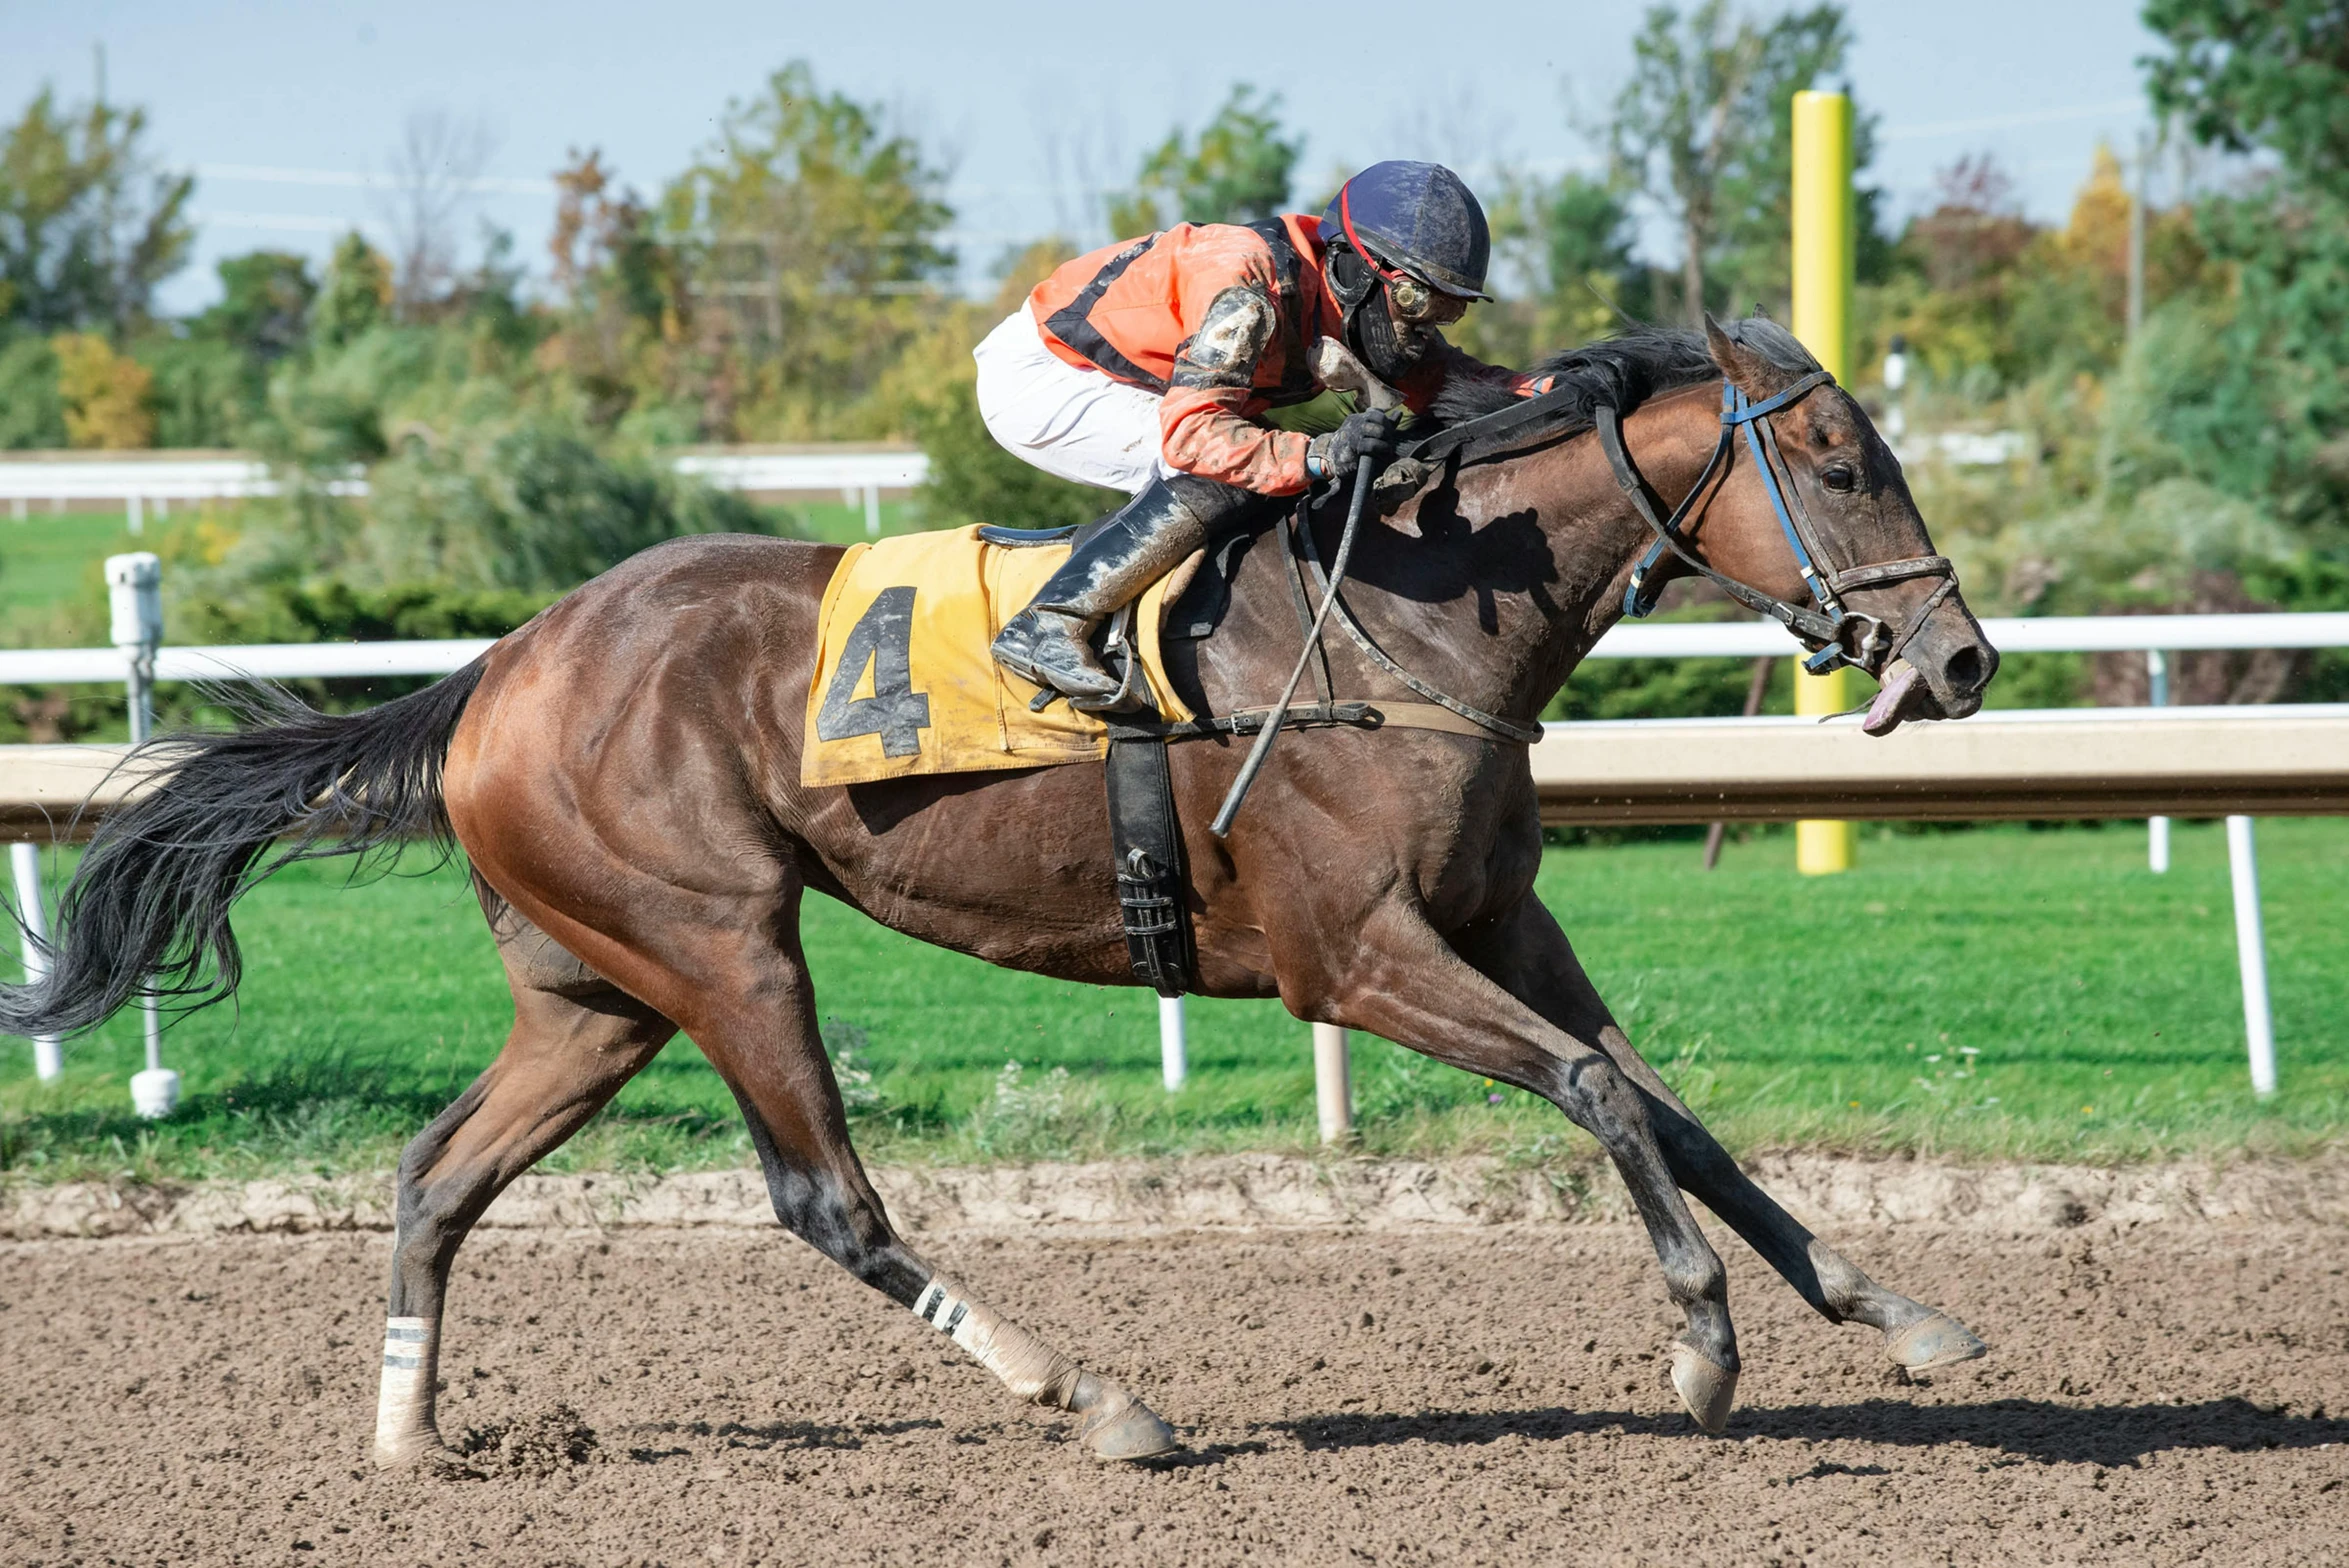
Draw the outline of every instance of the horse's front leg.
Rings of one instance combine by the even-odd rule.
[[[1676,1390],[1692,1416],[1709,1432],[1722,1430],[1732,1404],[1740,1364],[1727,1303],[1726,1272],[1685,1204],[1650,1122],[1650,1100],[1594,1041],[1546,1018],[1463,958],[1407,903],[1382,905],[1360,928],[1338,973],[1324,968],[1334,955],[1318,952],[1299,969],[1283,968],[1283,987],[1293,1011],[1374,1033],[1449,1064],[1541,1094],[1599,1141],[1620,1172],[1655,1247],[1669,1293],[1686,1314],[1687,1326],[1673,1345],[1671,1375]]]
[[[1459,932],[1454,943],[1466,960],[1563,1031],[1594,1043],[1636,1089],[1675,1180],[1755,1248],[1813,1308],[1833,1322],[1856,1321],[1882,1331],[1890,1359],[1918,1373],[1983,1355],[1987,1346],[1948,1315],[1884,1288],[1813,1235],[1756,1185],[1639,1053],[1612,1018],[1549,911],[1530,893],[1505,916]]]

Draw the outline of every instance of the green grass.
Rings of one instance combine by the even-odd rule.
[[[2349,823],[2273,820],[2260,830],[2282,1093],[2262,1106],[2247,1091],[2223,833],[2214,825],[2181,825],[2168,877],[2147,873],[2141,827],[1867,836],[1858,871],[1833,880],[1797,878],[1784,834],[1734,844],[1709,877],[1684,839],[1551,850],[1540,887],[1632,1035],[1735,1149],[1796,1145],[1979,1158],[2136,1159],[2205,1151],[2307,1152],[2339,1138],[2349,1102],[2349,931],[2338,914],[2349,863]],[[152,1179],[379,1168],[495,1054],[510,1017],[497,963],[461,876],[452,870],[346,887],[333,864],[296,868],[265,885],[240,911],[250,968],[237,1004],[194,1016],[165,1035],[166,1060],[186,1076],[187,1101],[168,1123],[144,1125],[127,1115],[127,1077],[143,1063],[135,1013],[69,1045],[62,1082],[40,1086],[21,1043],[0,1054],[0,1170],[16,1181],[123,1175]],[[818,897],[809,901],[807,937],[829,1036],[855,1071],[859,1145],[870,1159],[951,1161],[1313,1146],[1308,1036],[1276,1003],[1191,1001],[1191,1084],[1174,1097],[1159,1088],[1154,1005],[1147,993],[1082,987],[990,968],[904,939]],[[1548,1107],[1370,1039],[1356,1044],[1357,1111],[1366,1149],[1398,1153],[1488,1152],[1528,1161],[1583,1154],[1588,1144]],[[560,1168],[666,1169],[746,1163],[751,1155],[730,1097],[688,1042],[677,1042],[553,1163]]]
[[[105,635],[106,593],[101,567],[105,556],[137,550],[154,550],[165,533],[194,519],[192,506],[170,520],[157,519],[150,509],[144,534],[133,536],[122,511],[53,513],[36,506],[23,521],[0,513],[0,643],[25,646],[31,636],[54,631],[60,606],[86,605],[98,641]]]

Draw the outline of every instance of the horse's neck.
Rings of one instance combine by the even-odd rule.
[[[1344,598],[1372,639],[1405,669],[1458,699],[1506,717],[1530,721],[1547,705],[1589,649],[1619,617],[1627,576],[1654,536],[1620,492],[1595,434],[1583,434],[1513,459],[1465,467],[1388,520],[1365,519]],[[1712,421],[1694,416],[1702,389],[1653,399],[1624,420],[1625,441],[1652,487],[1669,500],[1686,493],[1699,476],[1718,433]],[[1250,552],[1241,599],[1269,648],[1295,648],[1297,619],[1277,572],[1286,569],[1286,534],[1280,531]],[[1390,690],[1393,680],[1372,671],[1334,624],[1324,636],[1340,698]],[[1337,539],[1336,522],[1326,510],[1318,534],[1322,560],[1329,563]],[[1230,684],[1231,693],[1253,693],[1263,679],[1253,676]]]

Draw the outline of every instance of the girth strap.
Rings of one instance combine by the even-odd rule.
[[[1196,948],[1188,907],[1184,855],[1164,735],[1113,734],[1108,749],[1106,784],[1121,924],[1136,977],[1165,997],[1181,996],[1196,978]]]

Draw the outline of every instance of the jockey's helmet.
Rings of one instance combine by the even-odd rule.
[[[1439,164],[1393,160],[1373,164],[1347,181],[1325,211],[1319,231],[1325,245],[1343,242],[1360,254],[1393,286],[1398,272],[1462,301],[1482,299],[1490,251],[1489,225],[1481,205],[1459,176]]]

